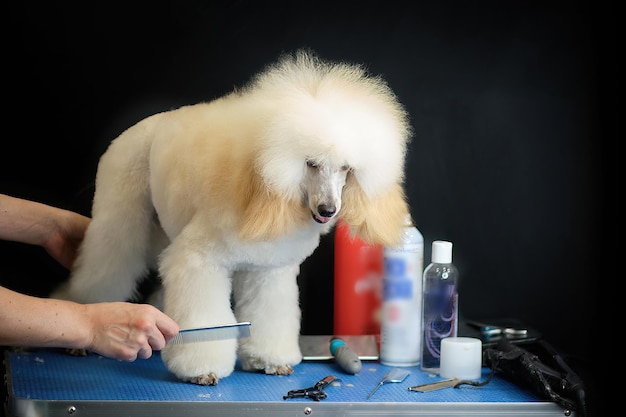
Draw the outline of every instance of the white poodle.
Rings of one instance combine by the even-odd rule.
[[[183,329],[250,321],[252,334],[250,338],[166,346],[161,355],[166,365],[179,379],[202,385],[214,385],[233,371],[238,354],[244,370],[261,370],[269,374],[290,374],[302,358],[299,348],[300,312],[297,280],[300,264],[317,248],[321,235],[328,233],[340,217],[355,235],[371,243],[398,245],[408,208],[403,186],[404,159],[411,132],[406,112],[384,80],[368,74],[361,65],[325,62],[308,50],[288,54],[256,76],[249,85],[214,101],[192,105],[147,117],[121,134],[102,156],[98,168],[91,221],[70,280],[52,296],[86,302],[132,300],[138,284],[150,268],[157,267],[163,286],[163,308]]]

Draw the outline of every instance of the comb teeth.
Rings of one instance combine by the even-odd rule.
[[[202,342],[219,340],[244,338],[250,336],[250,322],[243,322],[234,324],[209,327],[203,328],[189,329],[181,330],[175,337],[170,340],[168,344],[180,344]]]

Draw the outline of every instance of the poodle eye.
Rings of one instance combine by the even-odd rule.
[[[307,166],[313,168],[317,168],[318,166],[318,165],[315,161],[311,160],[307,160],[306,162]]]
[[[346,164],[342,166],[341,169],[343,171],[350,171],[351,169],[352,168],[348,165]]]

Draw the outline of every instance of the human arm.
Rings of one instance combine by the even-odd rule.
[[[75,258],[78,247],[82,240],[90,219],[77,213],[40,203],[0,194],[0,239],[13,241],[41,246],[55,259],[66,268],[70,269]]]
[[[69,301],[34,297],[15,292],[0,286],[0,345],[14,346],[53,347],[89,350],[102,355],[120,360],[132,361],[138,358],[145,359],[150,357],[153,351],[162,349],[168,341],[178,333],[178,325],[170,318],[152,305],[121,302],[86,304],[80,304]]]
[[[178,326],[173,320],[151,305],[124,302],[84,304],[61,300],[28,296],[0,286],[0,345],[84,349],[109,357],[125,360],[150,357],[153,350],[160,350],[178,331]],[[77,213],[35,202],[0,194],[0,238],[44,247],[51,256],[68,268],[72,265],[90,219]]]

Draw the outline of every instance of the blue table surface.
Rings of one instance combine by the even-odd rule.
[[[339,379],[324,389],[327,394],[326,402],[480,402],[484,403],[545,402],[532,393],[496,375],[487,385],[480,387],[464,386],[457,388],[448,388],[426,393],[409,391],[407,387],[441,380],[439,376],[425,373],[417,367],[407,367],[411,374],[401,383],[384,383],[370,399],[366,398],[391,368],[376,361],[364,361],[361,371],[355,375],[346,374],[332,361],[305,361],[294,367],[294,373],[287,377],[242,371],[239,367],[230,376],[220,379],[217,386],[201,386],[180,381],[167,370],[157,351],[150,359],[128,363],[106,358],[93,354],[82,357],[74,357],[61,350],[42,349],[23,353],[13,352],[7,355],[11,390],[10,394],[17,398],[36,400],[108,401],[221,402],[260,402],[313,401],[307,398],[282,400],[289,390],[311,387],[322,378],[332,375]],[[481,380],[489,375],[489,369],[483,367]]]

